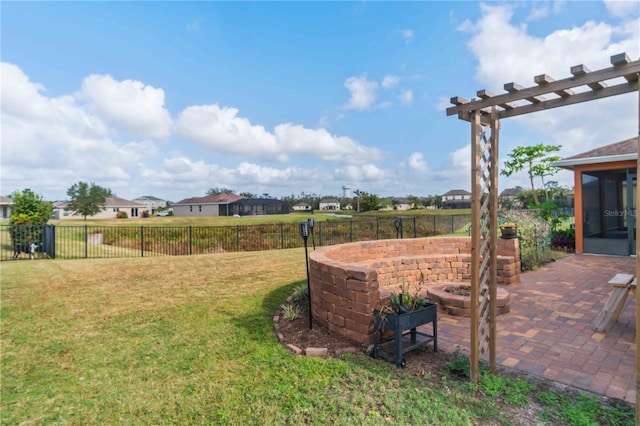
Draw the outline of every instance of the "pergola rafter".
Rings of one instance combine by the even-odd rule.
[[[583,65],[571,66],[571,77],[556,81],[552,78],[545,74],[534,76],[535,86],[525,88],[514,82],[504,84],[505,94],[495,95],[486,90],[478,90],[476,98],[470,101],[460,97],[454,97],[449,100],[454,106],[447,108],[446,112],[448,116],[457,114],[460,119],[471,122],[471,113],[480,110],[483,124],[489,124],[490,108],[494,106],[498,107],[498,119],[512,117],[533,112],[555,108],[635,91],[639,89],[638,76],[640,69],[640,60],[632,61],[623,53],[611,57],[612,67],[592,72]],[[579,92],[572,89],[581,87],[585,89]],[[545,98],[545,95],[552,95],[554,98]],[[624,82],[614,81],[621,78]]]
[[[504,85],[505,93],[496,95],[486,90],[477,90],[476,97],[470,101],[460,97],[454,97],[449,100],[453,106],[446,109],[447,116],[455,115],[471,124],[471,153],[472,219],[471,322],[470,326],[471,380],[477,382],[479,378],[479,354],[489,352],[490,370],[496,371],[496,320],[498,211],[498,147],[500,119],[521,115],[637,91],[639,87],[640,60],[631,61],[625,52],[611,57],[611,67],[592,71],[582,64],[570,68],[571,77],[556,80],[545,74],[534,76],[535,86],[525,87],[513,82]],[[640,317],[640,292],[636,300],[636,415],[640,418]],[[640,257],[636,262],[636,276],[640,270]],[[640,217],[636,216],[636,227],[640,227]]]

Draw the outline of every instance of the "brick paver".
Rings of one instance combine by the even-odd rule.
[[[635,404],[635,326],[636,302],[633,296],[629,296],[618,320],[609,331],[602,333],[594,331],[591,324],[609,296],[612,287],[607,282],[617,273],[635,274],[635,259],[628,257],[585,255],[570,255],[562,260],[546,265],[535,271],[523,273],[519,284],[503,287],[511,293],[511,312],[498,317],[497,330],[497,361],[499,365],[522,371],[567,385]],[[457,348],[468,354],[470,345],[469,318],[455,317],[441,314],[438,321],[438,347],[450,353]]]

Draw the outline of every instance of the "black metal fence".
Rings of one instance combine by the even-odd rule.
[[[104,258],[184,255],[281,249],[302,247],[304,243],[300,236],[298,223],[280,223],[275,224],[224,226],[85,226],[46,225],[42,226],[20,225],[0,225],[0,260],[28,258],[28,253],[22,250],[34,243],[36,248],[35,258]],[[396,218],[354,219],[340,221],[322,222],[316,221],[307,243],[323,246],[348,242],[395,238],[413,238],[447,234],[469,235],[471,216],[467,214],[457,215],[437,215]]]

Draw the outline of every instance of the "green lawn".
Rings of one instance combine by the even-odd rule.
[[[304,250],[295,250],[156,258],[25,261],[0,263],[1,320],[1,424],[152,424],[292,424],[345,425],[368,424],[439,424],[448,425],[501,424],[503,401],[495,395],[495,380],[492,394],[446,377],[426,377],[361,354],[323,360],[295,356],[279,344],[272,329],[272,315],[297,283],[305,281]],[[628,411],[613,419],[629,419]]]

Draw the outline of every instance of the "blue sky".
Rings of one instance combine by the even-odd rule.
[[[473,97],[480,88],[502,93],[502,85],[511,81],[531,87],[535,75],[546,73],[557,79],[566,78],[572,65],[584,64],[593,70],[610,66],[609,56],[625,51],[633,60],[640,55],[640,3],[636,2],[533,2],[78,2],[1,2],[1,194],[29,188],[51,200],[66,199],[66,191],[74,182],[87,181],[109,188],[125,199],[148,194],[173,201],[204,194],[209,187],[220,187],[278,197],[295,194],[341,195],[343,185],[384,196],[441,194],[451,189],[470,189],[469,124],[444,114],[451,96]],[[540,143],[561,145],[563,157],[637,135],[638,94],[627,95],[502,121],[500,156],[504,159],[512,147]],[[528,183],[525,175],[500,178],[500,189]],[[568,171],[556,176],[562,185],[572,185]]]

